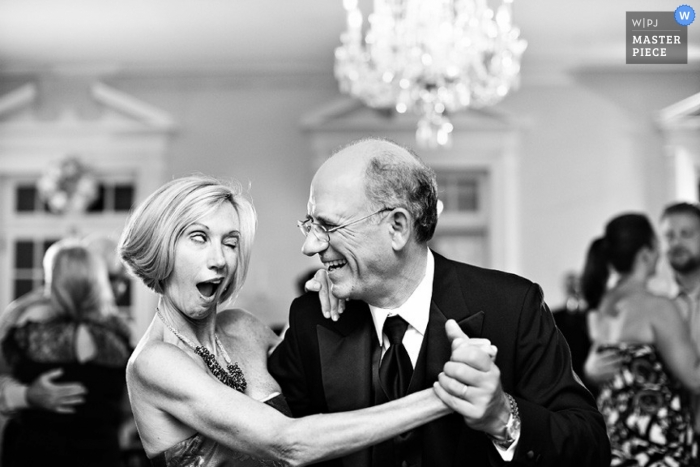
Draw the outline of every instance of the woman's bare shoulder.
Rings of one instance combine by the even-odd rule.
[[[175,345],[162,341],[164,340],[149,338],[145,336],[138,344],[131,355],[127,364],[127,382],[138,382],[148,385],[157,384],[158,381],[162,381],[162,375],[172,371],[173,366],[181,366],[188,367],[192,360],[180,349]]]
[[[249,311],[242,309],[232,309],[234,308],[220,311],[217,316],[217,325],[224,332],[229,333],[243,331],[249,332],[254,331],[261,331],[265,329],[269,329],[262,321]]]
[[[651,310],[666,311],[674,311],[677,309],[675,303],[670,298],[650,292],[639,293],[635,298],[640,305]]]
[[[680,319],[679,311],[673,301],[666,297],[645,291],[631,295],[619,303],[619,307],[623,308],[628,308],[635,311],[636,316],[643,316],[654,322],[664,322],[668,320],[675,320]]]
[[[278,338],[269,326],[264,323],[252,313],[243,309],[227,309],[219,312],[217,316],[217,325],[222,331],[226,335],[230,337],[238,337],[245,335],[253,338],[268,345],[269,345]]]

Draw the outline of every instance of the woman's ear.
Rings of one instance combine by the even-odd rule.
[[[642,261],[644,264],[651,265],[655,268],[656,260],[656,253],[653,247],[648,246],[644,246],[638,251],[637,259]]]
[[[387,220],[389,223],[392,239],[392,248],[396,251],[402,250],[408,242],[412,234],[412,219],[409,213],[403,208],[396,208],[389,216]]]

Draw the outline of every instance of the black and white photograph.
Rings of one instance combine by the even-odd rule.
[[[319,466],[333,467],[552,466],[700,466],[700,19],[700,3],[659,0],[431,0],[300,0],[296,2],[219,0],[0,0],[0,466],[204,467]]]

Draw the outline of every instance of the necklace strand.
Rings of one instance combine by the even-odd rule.
[[[212,374],[224,384],[240,392],[244,392],[247,386],[247,382],[244,375],[237,362],[232,362],[227,352],[221,343],[216,333],[214,334],[215,342],[226,362],[228,371],[224,370],[215,357],[207,348],[202,345],[196,345],[166,322],[158,308],[156,308],[156,313],[169,330],[184,343],[200,356],[207,366]]]

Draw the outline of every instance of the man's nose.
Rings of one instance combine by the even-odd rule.
[[[676,235],[668,235],[666,238],[666,243],[669,248],[671,248],[677,246],[681,241],[680,237]]]
[[[310,257],[323,251],[328,248],[329,243],[319,240],[311,231],[305,238],[304,242],[302,246],[302,253],[305,255]]]

